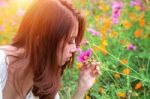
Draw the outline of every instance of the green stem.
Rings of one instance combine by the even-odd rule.
[[[120,62],[122,61],[120,59],[116,57],[112,54],[107,51],[110,56],[111,56],[116,60]],[[128,65],[124,64],[122,64],[129,68],[137,74],[140,75],[140,74]],[[96,47],[99,47],[95,45],[93,45]],[[103,49],[102,48],[102,50],[103,50]],[[105,50],[104,49],[104,51],[105,51]],[[93,52],[94,52],[94,51],[93,50]]]
[[[141,79],[142,78],[138,78],[134,76],[128,75],[126,75],[122,73],[108,69],[109,68],[106,69],[102,67],[104,66],[101,66],[101,69],[108,71],[114,72],[120,74],[130,77],[136,79],[138,79],[144,82],[149,82],[149,81]],[[90,43],[88,41],[89,46],[91,49],[94,55],[98,61],[100,61],[98,56],[97,55],[93,50]],[[120,62],[121,60],[110,53],[108,52],[109,55],[112,56],[112,57]],[[128,65],[127,65],[123,64],[128,67],[133,71],[139,75],[141,75],[133,69]],[[93,45],[96,47],[99,47],[95,45]]]

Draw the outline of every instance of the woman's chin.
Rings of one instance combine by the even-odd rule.
[[[71,60],[69,59],[65,59],[67,60],[62,61],[60,65],[59,63],[59,66],[63,66],[64,65]]]
[[[64,64],[68,61],[64,61],[60,64],[58,65],[61,66],[66,65]]]

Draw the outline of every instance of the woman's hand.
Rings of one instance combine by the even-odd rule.
[[[79,80],[78,85],[79,89],[81,89],[86,92],[88,90],[92,87],[95,81],[97,75],[99,75],[101,73],[99,68],[100,64],[99,62],[91,62],[90,64],[86,62],[84,62],[83,65],[80,70]]]
[[[97,75],[100,74],[101,74],[100,69],[99,70],[100,63],[98,62],[93,62],[89,63],[85,62],[84,63],[80,70],[79,80],[78,84],[77,89],[73,97],[73,99],[83,99],[86,93],[86,91],[88,91],[93,85],[95,81]]]

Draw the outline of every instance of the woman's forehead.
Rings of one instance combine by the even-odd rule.
[[[70,35],[71,38],[76,38],[78,34],[78,23],[76,22],[74,26]]]
[[[76,38],[78,34],[78,31],[72,31],[70,36],[71,40],[72,38]]]

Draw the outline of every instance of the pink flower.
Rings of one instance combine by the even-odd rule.
[[[112,24],[116,24],[119,23],[119,19],[117,18],[112,18]]]
[[[138,1],[131,1],[130,4],[130,6],[140,6],[141,3]]]
[[[83,62],[89,58],[92,52],[91,49],[86,50],[85,52],[83,51],[80,52],[80,54],[77,59],[78,59],[79,62]]]
[[[82,50],[79,46],[77,49],[78,52],[81,52]]]
[[[12,26],[15,26],[17,24],[14,20],[12,23]]]
[[[123,8],[123,3],[121,2],[113,2],[111,7],[113,11],[114,10],[119,10]]]
[[[99,36],[100,34],[100,33],[92,28],[88,28],[88,30],[92,35]]]
[[[0,7],[7,7],[8,6],[7,2],[2,0],[1,2],[0,0]]]
[[[88,44],[87,41],[88,40],[83,40],[82,42],[82,46],[83,44],[84,46]]]
[[[111,7],[112,9],[112,22],[113,24],[117,24],[119,22],[119,18],[121,11],[121,10],[123,7],[123,3],[121,2],[113,2]]]
[[[25,11],[21,8],[19,8],[17,12],[18,17],[19,16],[23,16]]]
[[[145,11],[146,7],[144,3],[143,3],[138,0],[132,0],[131,2],[130,0],[130,5],[131,7],[136,6],[140,6],[140,11]]]
[[[136,50],[136,46],[135,46],[132,44],[128,44],[127,46],[127,50]]]
[[[0,31],[3,31],[5,27],[3,26],[5,25],[0,25]]]

